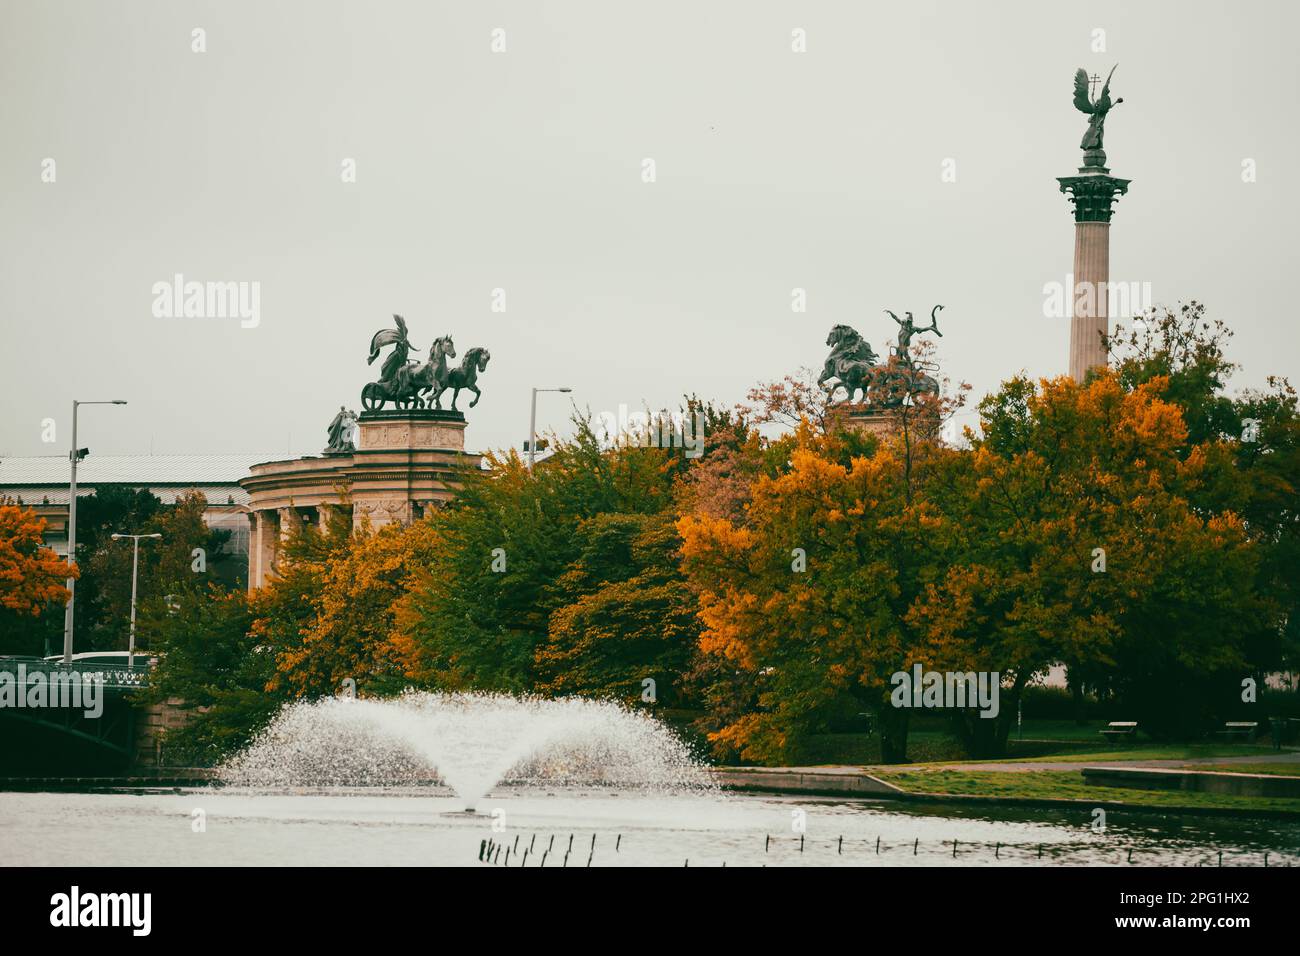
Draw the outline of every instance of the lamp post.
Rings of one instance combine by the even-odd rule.
[[[70,454],[71,467],[68,527],[67,560],[70,569],[75,563],[76,530],[77,482],[77,465],[83,454],[88,454],[88,449],[79,449],[77,445],[77,423],[78,409],[80,405],[103,404],[124,405],[128,403],[124,400],[81,402],[74,400],[72,408],[72,446]],[[75,578],[70,575],[67,580],[68,598],[65,611],[63,663],[70,665],[73,648],[73,637]]]
[[[533,387],[531,398],[530,433],[528,448],[528,467],[531,473],[535,460],[536,444],[536,422],[537,396],[539,392],[552,392],[569,393],[573,390],[569,387],[557,387],[543,388]]]
[[[160,540],[162,535],[158,533],[148,534],[125,534],[115,533],[111,535],[113,540],[118,540],[126,538],[132,539],[133,546],[132,590],[131,599],[130,622],[130,632],[128,652],[128,670],[133,664],[135,642],[136,603],[139,543],[141,539],[149,539]]]

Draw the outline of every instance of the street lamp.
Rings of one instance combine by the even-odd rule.
[[[537,396],[539,392],[552,392],[569,393],[573,390],[569,387],[557,387],[543,388],[533,387],[531,398],[530,433],[530,438],[528,448],[528,467],[531,473],[534,464],[536,448],[536,420]]]
[[[67,562],[70,569],[75,563],[76,529],[77,481],[77,466],[81,457],[88,453],[89,449],[77,449],[77,413],[80,405],[103,404],[124,405],[128,403],[124,400],[81,402],[74,400],[72,412],[72,448],[70,453],[71,469],[68,527]],[[65,611],[64,646],[63,663],[70,666],[73,648],[73,636],[75,577],[69,576],[67,580],[68,598]]]
[[[127,534],[113,533],[110,538],[117,540],[128,538],[133,540],[133,559],[130,622],[130,632],[128,652],[128,670],[133,664],[135,641],[136,603],[139,543],[141,539],[150,539],[159,540],[163,537],[160,533],[146,534]]]

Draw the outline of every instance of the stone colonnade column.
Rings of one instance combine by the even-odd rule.
[[[249,513],[252,524],[250,545],[249,582],[250,589],[262,586],[274,571],[275,559],[278,553],[279,531],[279,522],[271,510],[257,510]]]
[[[282,507],[274,509],[260,509],[249,513],[251,524],[249,566],[249,590],[265,585],[276,572],[281,552],[295,522],[301,520],[297,508]]]

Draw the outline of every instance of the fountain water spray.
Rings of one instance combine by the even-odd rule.
[[[676,735],[653,717],[612,702],[578,698],[544,699],[491,694],[446,694],[409,691],[394,699],[331,698],[287,705],[270,725],[242,752],[221,768],[220,778],[230,785],[255,787],[412,785],[439,781],[454,790],[471,813],[492,787],[502,782],[523,786],[594,786],[662,791],[713,789],[713,782]]]

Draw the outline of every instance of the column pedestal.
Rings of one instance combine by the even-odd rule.
[[[466,423],[462,413],[446,410],[405,410],[365,411],[358,418],[358,440],[352,468],[353,521],[356,528],[368,523],[372,529],[391,523],[411,524],[428,507],[450,496],[435,493],[434,478],[435,465],[450,455],[463,456]]]
[[[827,428],[847,428],[882,438],[898,428],[897,415],[889,411],[879,409],[865,403],[846,404],[831,406],[827,411]]]
[[[311,518],[324,530],[335,508],[350,516],[354,527],[377,528],[391,523],[410,524],[430,508],[446,503],[456,494],[463,465],[478,465],[478,457],[464,454],[466,420],[461,412],[432,409],[365,411],[359,415],[355,450],[254,465],[241,485],[249,493],[254,553],[250,555],[249,589],[260,587],[275,575],[282,537]]]

